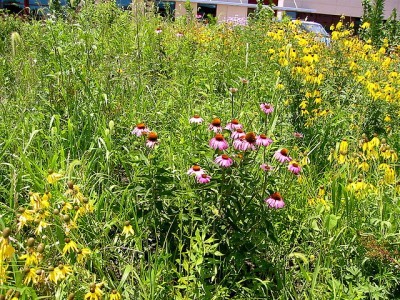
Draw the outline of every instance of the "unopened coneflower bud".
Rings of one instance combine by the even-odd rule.
[[[11,229],[9,227],[5,227],[7,228],[4,228],[2,234],[3,238],[7,238],[9,237],[11,233]]]
[[[27,246],[29,247],[33,247],[35,241],[36,240],[32,237],[28,239],[27,242]]]
[[[229,88],[229,91],[233,94],[238,92],[238,89],[236,88]]]
[[[75,298],[75,293],[70,293],[68,296],[67,300],[74,300]]]
[[[89,199],[88,198],[84,198],[83,201],[83,203],[87,204],[89,201]]]
[[[73,186],[73,182],[72,181],[68,181],[67,184],[68,188],[72,190],[74,185]]]
[[[36,270],[36,275],[38,275],[39,276],[43,274],[45,272],[41,269],[37,269],[39,270]]]
[[[382,144],[386,144],[386,142],[387,142],[385,138],[382,138],[381,141]]]
[[[65,223],[66,221],[68,223],[70,220],[71,219],[69,215],[63,215],[63,219]]]
[[[59,215],[60,212],[59,209],[54,209],[53,212],[54,215]]]
[[[45,249],[45,245],[42,243],[40,243],[37,247],[37,252],[39,253],[43,253]]]

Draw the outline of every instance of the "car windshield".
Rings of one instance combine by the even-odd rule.
[[[301,26],[304,30],[317,34],[324,35],[324,36],[328,35],[326,31],[325,30],[322,25],[318,24],[306,23],[302,23]]]

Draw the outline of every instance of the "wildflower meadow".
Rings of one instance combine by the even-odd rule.
[[[299,24],[288,19],[278,23],[267,13],[258,13],[242,26],[231,22],[202,24],[191,13],[174,19],[161,17],[139,3],[124,11],[108,1],[53,15],[45,20],[29,20],[2,13],[0,19],[0,300],[73,299],[98,300],[145,299],[400,299],[400,188],[398,154],[400,147],[400,48],[387,37],[378,40],[368,38],[372,26],[365,20],[355,35],[354,24],[343,21],[333,25],[330,45],[299,29]]]

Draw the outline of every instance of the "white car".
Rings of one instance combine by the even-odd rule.
[[[318,40],[324,43],[328,46],[330,45],[331,39],[330,35],[320,23],[313,22],[311,21],[300,21],[300,28],[304,30],[305,31],[315,34],[318,38]]]

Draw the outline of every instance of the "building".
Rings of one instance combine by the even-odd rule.
[[[362,0],[272,0],[273,8],[279,18],[284,12],[293,18],[306,19],[320,23],[327,27],[334,23],[337,23],[343,14],[347,21],[353,21],[358,22],[363,13]],[[217,18],[221,21],[238,20],[246,19],[249,14],[253,12],[257,6],[257,0],[189,0],[194,14],[202,16],[210,15]],[[386,0],[384,16],[386,20],[390,15],[393,9],[397,9],[400,13],[400,0]],[[175,16],[179,16],[186,13],[185,6],[185,0],[178,0],[174,2],[175,12]],[[264,0],[264,4],[268,5],[270,0]]]

